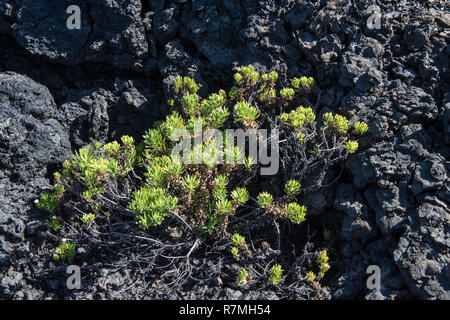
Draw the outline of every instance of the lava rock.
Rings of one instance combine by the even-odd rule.
[[[44,3],[28,0],[15,1],[14,8],[15,14],[12,18],[12,33],[20,45],[31,54],[40,56],[69,65],[74,65],[86,62],[106,61],[120,68],[132,69],[148,50],[145,34],[145,30],[140,14],[142,8],[140,0],[100,1],[69,1],[51,0]],[[66,22],[70,15],[65,12],[70,5],[78,5],[81,11],[81,29],[70,29],[66,26]]]
[[[423,299],[450,299],[450,289],[449,257],[446,251],[450,243],[449,232],[450,212],[447,208],[428,203],[424,203],[414,212],[413,219],[409,231],[402,235],[395,250],[393,251],[394,259],[407,284],[413,292]]]
[[[56,113],[56,106],[47,88],[24,76],[10,72],[0,73],[0,165],[9,173],[10,179],[23,183],[27,183],[31,180],[44,176],[48,173],[47,167],[59,164],[68,157],[71,150],[67,135],[58,121],[52,118]]]

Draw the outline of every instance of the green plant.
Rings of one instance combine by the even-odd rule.
[[[187,94],[183,96],[182,105],[183,105],[183,109],[187,116],[197,116],[200,110],[199,97],[198,95],[194,93],[195,94]]]
[[[236,233],[234,233],[231,239],[232,243],[238,247],[244,247],[245,245],[245,238],[242,236]]]
[[[280,96],[284,99],[292,99],[294,97],[295,93],[294,89],[292,88],[284,88],[280,90]]]
[[[325,272],[329,270],[330,269],[330,265],[328,264],[329,258],[326,250],[321,250],[323,251],[320,251],[317,258],[317,262],[319,266],[319,271],[318,276],[322,278],[324,276]]]
[[[280,234],[278,219],[285,223],[298,224],[304,221],[307,208],[295,202],[300,194],[323,187],[329,168],[358,150],[358,138],[368,130],[366,123],[358,122],[351,126],[344,116],[326,113],[322,121],[317,121],[313,108],[299,105],[310,101],[315,102],[319,88],[315,88],[314,78],[302,76],[285,82],[286,77],[275,71],[259,72],[252,66],[243,66],[236,69],[235,82],[229,91],[219,90],[204,96],[194,78],[179,76],[175,78],[173,96],[167,101],[170,109],[167,115],[146,131],[141,142],[137,144],[130,135],[105,144],[97,142],[79,149],[70,159],[64,162],[60,173],[55,173],[55,192],[42,194],[36,205],[54,214],[60,207],[75,214],[70,215],[58,214],[64,219],[64,235],[76,242],[84,243],[87,234],[93,238],[92,242],[126,250],[138,261],[144,261],[141,248],[145,247],[145,257],[158,260],[163,257],[190,255],[200,247],[215,250],[231,237],[231,255],[241,263],[252,263],[252,269],[265,264],[266,252],[254,254],[253,250],[269,250],[272,238],[260,246],[255,241],[250,248],[241,234],[251,235],[261,230],[270,235]],[[279,179],[272,179],[274,194],[265,191],[258,193],[269,180],[260,178],[259,172],[267,164],[251,157],[252,153],[243,146],[235,144],[241,139],[235,134],[237,130],[250,132],[267,145],[273,155],[273,146],[278,145]],[[282,266],[272,268],[270,279],[276,285],[282,280]],[[281,251],[295,243],[288,236],[278,238],[284,242]],[[319,265],[320,277],[330,268],[327,261]],[[260,279],[267,273],[260,270],[251,275]],[[179,259],[168,265],[184,268]],[[85,228],[80,227],[80,221],[89,222],[96,221]],[[189,275],[190,270],[183,270],[182,274]],[[277,133],[268,137],[265,132]],[[284,89],[278,78],[283,79]],[[302,190],[302,183],[308,186]]]
[[[277,72],[273,71],[272,70],[269,74],[269,76],[272,81],[276,81],[277,80],[279,75],[278,74]]]
[[[255,107],[251,106],[246,102],[238,102],[234,107],[234,116],[235,122],[241,122],[247,126],[248,127],[253,127],[255,126],[255,122],[258,118],[259,116],[259,112]]]
[[[244,268],[242,268],[239,272],[238,278],[239,280],[239,284],[241,285],[245,285],[247,284],[247,280],[249,275],[247,270]]]
[[[179,182],[180,178],[184,171],[183,165],[181,163],[178,159],[165,156],[160,157],[153,157],[151,163],[144,165],[147,170],[145,174],[147,178],[147,182],[146,184],[150,187],[158,187],[165,188],[172,184],[175,181]]]
[[[300,78],[294,78],[291,83],[293,87],[297,89],[304,88],[311,88],[314,86],[315,82],[313,78],[311,77],[307,77],[303,76]]]
[[[102,148],[101,144],[96,143],[94,148],[89,145],[80,149],[73,155],[72,159],[64,162],[62,174],[58,173],[55,178],[60,186],[54,186],[61,198],[64,195],[66,188],[76,189],[81,198],[86,201],[92,202],[95,196],[103,192],[106,181],[127,175],[129,171],[133,170],[136,160],[136,149],[134,145],[134,139],[125,135],[122,139],[123,145],[115,141],[105,144]]]
[[[95,215],[92,213],[88,213],[90,214],[83,214],[83,215],[80,220],[84,223],[86,224],[90,224],[94,222],[95,218]]]
[[[249,199],[249,194],[246,188],[238,188],[234,190],[233,190],[231,194],[231,196],[233,200],[233,202],[239,205],[242,205],[246,203]]]
[[[52,214],[57,210],[59,203],[58,196],[54,193],[46,191],[45,191],[40,195],[39,200],[35,201],[36,205],[39,209],[44,210]]]
[[[254,164],[252,157],[249,156],[244,159],[244,164],[245,168],[250,169],[251,169]]]
[[[355,153],[357,151],[359,144],[358,146],[358,142],[350,140],[346,142],[345,146],[344,146],[346,151],[351,154]]]
[[[238,99],[239,90],[237,86],[233,86],[230,90],[228,94],[229,97],[231,101],[234,101]]]
[[[55,184],[54,185],[55,191],[57,194],[57,196],[62,196],[66,191],[65,187],[62,185],[57,183]]]
[[[236,247],[232,247],[231,252],[231,253],[233,256],[233,257],[237,259],[239,256],[239,249]]]
[[[199,90],[199,86],[195,81],[193,78],[187,77],[178,76],[175,80],[174,84],[176,93],[177,92],[179,92],[183,91],[191,93],[195,93]]]
[[[202,106],[202,114],[207,114],[216,109],[224,106],[225,105],[227,96],[225,91],[222,90],[218,92],[220,93],[214,93],[209,95],[208,98],[203,100],[201,104]]]
[[[54,180],[59,183],[61,182],[62,178],[63,178],[61,173],[59,172],[54,172],[53,177],[54,175]]]
[[[118,153],[120,149],[120,145],[117,141],[113,141],[113,142],[108,143],[103,146],[103,149],[106,154],[110,155],[114,155],[118,154]]]
[[[306,275],[306,280],[309,282],[314,282],[314,281],[316,277],[315,273],[311,271],[309,271]]]
[[[184,131],[186,130],[186,125],[185,121],[181,115],[178,112],[174,111],[166,117],[165,121],[161,122],[157,128],[157,129],[166,139],[170,140],[172,136],[177,130]]]
[[[349,129],[349,125],[348,120],[344,116],[336,114],[334,117],[332,113],[325,113],[323,117],[325,126],[333,129],[337,132],[342,134],[346,134],[347,133]]]
[[[54,254],[53,257],[55,261],[59,261],[63,260],[68,262],[72,262],[75,256],[75,250],[76,246],[74,243],[66,242],[62,242],[56,249]]]
[[[266,192],[262,192],[258,195],[257,199],[258,205],[262,208],[267,208],[271,205],[273,201],[273,197],[270,193]]]
[[[299,224],[306,220],[305,218],[306,212],[307,210],[305,206],[301,206],[298,204],[294,202],[288,204],[285,210],[285,213],[291,222],[295,224]]]
[[[269,276],[269,282],[274,285],[278,285],[281,282],[282,278],[283,270],[281,266],[282,265],[276,264],[271,268]]]
[[[286,194],[293,197],[299,194],[301,190],[301,185],[299,181],[294,179],[290,179],[285,185],[285,190]]]
[[[161,130],[155,129],[149,129],[145,134],[143,138],[144,138],[144,143],[148,151],[155,155],[161,154],[165,152],[166,150],[166,141],[163,134],[162,135]]]
[[[364,135],[368,130],[368,125],[364,122],[356,122],[354,125],[354,129],[356,133],[360,135]]]
[[[228,184],[229,180],[228,179],[225,175],[218,175],[214,180],[213,194],[214,198],[218,200],[223,199],[227,196],[228,192],[226,188]]]
[[[306,134],[302,132],[298,132],[297,135],[299,145],[300,143],[301,145],[304,141],[306,137]]]
[[[225,123],[228,120],[230,113],[227,107],[217,107],[210,112],[207,118],[207,121],[210,127],[215,128],[221,128]]]
[[[310,125],[315,122],[316,117],[311,107],[306,107],[301,106],[293,110],[289,113],[284,113],[280,115],[280,120],[296,130],[300,130],[306,126]]]
[[[235,73],[234,76],[235,81],[238,83],[239,83],[243,80],[243,76],[239,73]]]
[[[230,213],[233,211],[233,207],[231,202],[227,199],[220,199],[216,201],[216,209],[219,214],[225,214]]]
[[[236,82],[239,83],[243,82],[247,84],[255,84],[259,78],[259,73],[256,71],[252,65],[248,65],[250,66],[242,66],[238,68],[238,71],[234,76]]]
[[[299,89],[301,86],[301,82],[299,78],[293,78],[291,82],[293,88],[294,87],[295,89]]]
[[[132,200],[129,204],[128,209],[135,213],[138,219],[138,226],[145,230],[151,226],[160,225],[163,221],[166,214],[175,208],[178,202],[177,197],[167,196],[164,189],[160,188],[144,187],[133,193]]]
[[[53,216],[47,220],[46,225],[49,229],[54,229],[52,230],[57,231],[62,228],[61,223],[58,218],[59,217]]]
[[[192,193],[193,192],[198,188],[200,184],[200,180],[194,175],[191,175],[189,174],[184,177],[183,178],[182,185],[181,185],[183,189],[184,190]]]

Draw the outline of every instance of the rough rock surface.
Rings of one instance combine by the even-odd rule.
[[[33,213],[33,203],[40,191],[49,187],[48,176],[51,172],[53,166],[57,166],[69,156],[71,151],[68,135],[55,118],[57,109],[53,99],[47,88],[25,76],[10,72],[2,72],[0,76],[0,168],[0,237],[1,248],[0,259],[0,266],[2,274],[0,285],[2,296],[22,298],[26,295],[31,298],[37,290],[28,284],[32,277],[27,260],[30,244],[26,239],[30,225],[39,213]],[[17,295],[20,289],[22,293]]]
[[[142,69],[142,62],[139,64],[139,59],[148,52],[148,45],[145,39],[145,28],[140,15],[142,6],[140,0],[100,1],[63,1],[57,0],[42,2],[26,0],[12,2],[11,23],[11,31],[20,46],[33,55],[37,55],[52,60],[71,65],[75,65],[86,62],[107,61],[120,68],[131,68]],[[78,5],[81,10],[81,30],[70,29],[65,26],[69,16],[66,11],[70,5]]]
[[[56,268],[44,285],[34,276],[35,271],[47,268],[39,252],[45,217],[31,205],[41,190],[50,186],[52,172],[73,150],[93,140],[106,141],[127,133],[139,138],[144,130],[167,111],[164,102],[169,96],[175,74],[191,75],[203,85],[202,93],[231,85],[234,66],[252,63],[259,68],[274,68],[287,72],[289,77],[302,75],[313,76],[321,88],[320,111],[331,110],[345,114],[354,122],[360,120],[368,122],[370,130],[360,143],[360,151],[346,162],[341,181],[320,195],[307,198],[315,220],[324,215],[334,221],[335,250],[331,260],[333,273],[328,282],[331,298],[400,299],[405,298],[450,299],[449,239],[450,189],[450,83],[449,8],[434,1],[378,1],[382,15],[379,29],[368,29],[368,7],[373,1],[244,0],[236,1],[177,0],[61,1],[3,0],[0,6],[0,298],[34,299],[41,298],[133,298],[133,292],[116,290],[109,292],[102,289],[105,283],[124,289],[132,277],[126,268],[119,273],[97,265],[82,266],[93,284],[82,291],[71,292],[63,288],[65,268]],[[169,296],[159,296],[157,289],[148,291],[146,297],[179,299],[184,298],[276,298],[275,292],[241,292],[216,284],[195,286],[187,291],[178,291]],[[79,4],[82,13],[81,30],[66,29],[67,9],[68,4]],[[382,273],[380,292],[366,288],[367,268],[378,264]]]

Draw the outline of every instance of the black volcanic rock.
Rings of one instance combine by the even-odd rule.
[[[259,69],[276,69],[289,76],[314,76],[321,92],[317,107],[318,115],[330,110],[346,115],[352,123],[363,120],[369,124],[369,132],[360,139],[359,152],[347,159],[339,182],[302,198],[311,209],[307,218],[313,227],[327,220],[333,221],[332,274],[326,283],[332,298],[389,299],[404,298],[449,299],[450,285],[449,257],[450,156],[450,48],[448,41],[450,23],[448,13],[437,1],[378,1],[382,16],[381,29],[368,29],[367,22],[373,1],[245,0],[238,1],[92,0],[1,0],[0,9],[0,298],[30,299],[55,298],[135,298],[144,293],[146,298],[226,298],[277,299],[274,292],[265,289],[260,292],[230,289],[217,281],[210,285],[196,284],[189,289],[177,288],[166,294],[136,282],[128,267],[119,272],[100,263],[87,262],[83,267],[86,285],[82,291],[72,292],[64,288],[65,267],[49,265],[51,245],[40,249],[45,235],[47,215],[33,208],[33,202],[42,190],[51,188],[51,173],[76,149],[95,140],[118,140],[122,134],[132,134],[138,141],[146,129],[168,112],[165,102],[170,96],[174,78],[179,74],[194,77],[202,86],[200,94],[231,86],[234,67],[250,63]],[[81,30],[69,30],[66,26],[68,5],[80,5],[82,17]],[[381,290],[368,290],[366,268],[371,265],[378,265],[382,272]],[[207,273],[216,268],[208,257],[200,258]],[[118,289],[112,293],[101,288],[106,282]],[[54,270],[41,279],[38,275],[41,270]],[[218,268],[230,268],[217,260]]]
[[[2,275],[0,286],[0,298],[7,298],[37,298],[42,292],[33,288],[28,280],[32,278],[32,273],[26,265],[34,255],[29,250],[30,245],[26,238],[36,236],[42,230],[43,218],[39,213],[32,214],[33,203],[42,190],[49,188],[48,176],[52,173],[53,168],[58,166],[71,155],[71,150],[68,136],[59,122],[55,119],[57,112],[56,104],[47,88],[25,76],[10,72],[1,72],[0,77],[0,230],[0,268]]]
[[[59,122],[55,120],[57,110],[53,98],[47,88],[24,76],[10,72],[0,73],[0,165],[11,178],[21,183],[26,183],[34,179],[46,176],[48,166],[60,164],[71,152],[67,134],[63,129]]]
[[[43,2],[28,0],[20,0],[13,4],[14,13],[11,17],[12,22],[11,30],[18,43],[31,54],[40,56],[69,65],[75,65],[86,62],[107,61],[120,68],[131,69],[135,67],[140,58],[149,51],[145,35],[145,29],[140,16],[141,0],[99,1],[84,1],[54,0]],[[66,26],[66,22],[70,15],[65,12],[70,5],[78,5],[81,10],[81,30],[71,30]]]

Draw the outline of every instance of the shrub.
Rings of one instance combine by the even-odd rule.
[[[183,96],[183,102],[182,100],[183,105],[183,109],[186,115],[191,117],[198,116],[200,110],[199,97],[197,94],[188,94]]]
[[[57,183],[54,185],[55,191],[56,193],[58,197],[64,196],[63,195],[66,191],[65,187],[62,185]]]
[[[280,90],[280,96],[284,99],[292,99],[294,97],[295,93],[294,89],[290,88],[284,88]]]
[[[175,80],[174,84],[175,86],[175,91],[178,92],[184,90],[190,93],[195,93],[199,90],[199,86],[195,81],[193,78],[188,77],[184,77],[178,76]]]
[[[218,201],[216,203],[216,210],[219,214],[223,214],[230,213],[233,211],[233,207],[231,202],[227,199],[218,199]]]
[[[254,69],[255,68],[251,65],[247,66],[243,66],[238,68],[238,72],[234,76],[237,83],[245,82],[247,84],[255,84],[259,78],[259,73]]]
[[[122,258],[124,250],[137,255],[136,261],[166,262],[168,267],[186,268],[164,274],[190,274],[189,264],[181,262],[199,248],[230,254],[242,264],[251,264],[253,269],[265,265],[265,260],[295,244],[281,245],[281,241],[290,241],[288,236],[281,236],[281,232],[293,232],[285,224],[301,224],[305,221],[307,209],[301,202],[301,195],[322,189],[332,166],[358,150],[358,137],[368,131],[368,125],[358,121],[352,126],[345,116],[327,112],[319,122],[309,101],[314,101],[318,91],[313,78],[302,76],[293,79],[283,88],[279,82],[279,74],[275,71],[259,72],[252,66],[241,66],[234,75],[235,82],[229,91],[219,90],[204,97],[199,94],[200,85],[192,78],[179,76],[174,80],[173,95],[168,101],[170,112],[146,131],[139,143],[129,136],[103,144],[98,142],[82,147],[68,160],[63,163],[61,172],[55,173],[55,192],[43,192],[36,203],[37,207],[66,219],[63,224],[53,217],[49,219],[49,227],[65,237],[84,244],[86,235],[91,237],[90,243],[116,251]],[[258,139],[271,147],[279,146],[279,172],[268,180],[257,174],[263,165],[248,152],[235,144],[235,138],[226,129],[251,129]],[[277,250],[271,250],[269,244],[261,247],[253,237],[247,245],[242,234],[252,235],[259,231],[263,232],[270,242],[276,244]],[[283,271],[280,265],[274,265],[270,271],[269,282],[276,285],[281,282]],[[320,259],[318,276],[322,277],[329,268],[326,251],[319,254]],[[58,248],[55,257],[70,257],[71,244],[63,242]],[[252,274],[252,280],[264,281],[265,268]],[[262,131],[277,132],[278,136],[264,136]],[[180,150],[180,141],[187,142],[189,148]],[[89,224],[89,229],[79,225],[79,221]]]
[[[245,168],[250,170],[254,164],[253,159],[249,156],[245,158],[244,163]]]
[[[291,83],[292,83],[292,86],[296,89],[307,88],[309,89],[313,87],[315,82],[313,78],[311,77],[306,77],[304,76],[300,78],[294,78]]]
[[[149,129],[144,136],[144,139],[145,145],[148,151],[156,155],[159,154],[163,154],[166,150],[166,141],[163,134],[162,135],[161,130],[153,129]]]
[[[312,124],[315,120],[315,115],[311,107],[306,108],[302,106],[301,106],[294,110],[293,110],[289,113],[284,113],[280,116],[280,120],[288,125],[294,129],[299,130],[306,125],[308,125]]]

